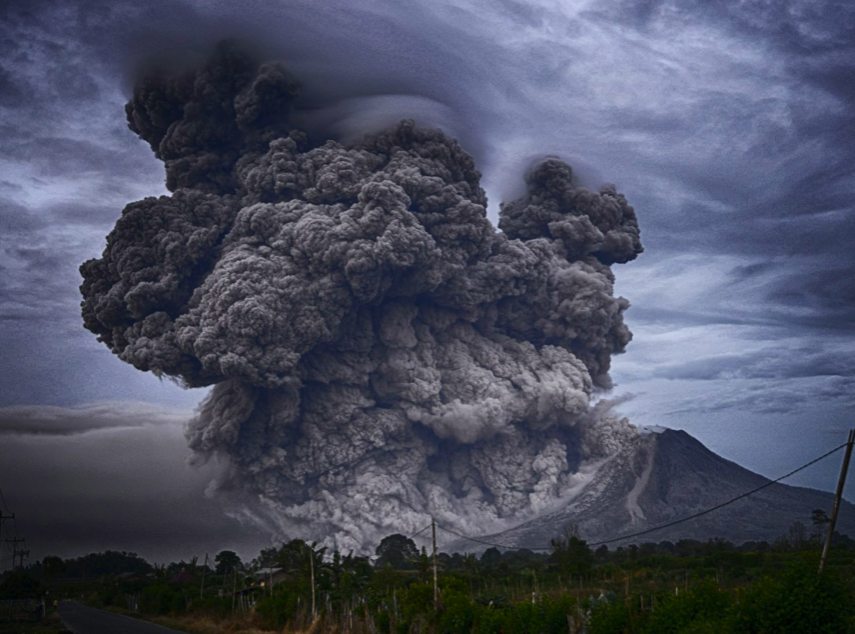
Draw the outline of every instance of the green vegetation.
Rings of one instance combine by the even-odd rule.
[[[664,542],[592,550],[573,530],[552,541],[552,552],[486,550],[481,556],[439,553],[440,608],[434,608],[432,557],[402,534],[383,538],[372,559],[336,552],[297,539],[263,551],[247,565],[231,550],[219,553],[208,568],[194,558],[164,566],[151,566],[132,553],[101,553],[66,561],[48,558],[21,573],[4,577],[0,596],[19,596],[28,583],[39,593],[50,587],[51,596],[74,596],[96,606],[127,611],[156,620],[172,619],[191,631],[240,631],[240,627],[292,632],[298,631],[409,634],[549,634],[553,633],[624,634],[720,634],[855,633],[855,544],[852,540],[838,535],[825,574],[818,576],[819,530],[809,536],[803,526],[793,526],[785,537],[772,544],[752,543],[736,546],[723,540]]]

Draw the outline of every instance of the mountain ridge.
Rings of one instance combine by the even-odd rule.
[[[665,429],[640,434],[602,466],[589,484],[565,506],[526,521],[511,529],[476,538],[508,548],[548,549],[551,539],[562,534],[566,527],[576,525],[582,537],[593,544],[608,540],[610,548],[634,543],[721,538],[738,544],[750,541],[773,541],[785,534],[794,522],[800,521],[809,529],[812,510],[821,509],[830,514],[834,496],[829,492],[777,483],[715,453],[685,431]],[[742,495],[765,484],[769,486],[754,494],[700,517],[634,537],[633,534],[690,516]],[[855,535],[855,505],[843,500],[836,530]],[[450,552],[480,552],[488,546],[459,539],[442,549]]]

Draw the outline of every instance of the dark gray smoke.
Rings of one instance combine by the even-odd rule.
[[[584,478],[585,466],[612,453],[634,429],[592,402],[595,387],[608,388],[610,355],[621,352],[632,337],[621,317],[629,302],[613,296],[612,264],[633,260],[641,250],[635,212],[611,186],[598,193],[575,187],[571,167],[554,158],[538,164],[527,176],[528,194],[502,206],[498,233],[486,217],[486,199],[472,158],[442,132],[417,128],[411,120],[347,145],[314,141],[289,125],[288,114],[300,91],[294,79],[278,64],[260,66],[231,45],[222,45],[203,69],[172,75],[147,74],[127,107],[129,124],[165,163],[170,195],[129,204],[110,235],[102,258],[82,264],[84,325],[125,362],[191,387],[214,385],[186,433],[193,451],[228,456],[240,481],[286,534],[320,536],[339,547],[360,549],[381,534],[420,528],[432,514],[462,531],[499,529],[557,504]]]

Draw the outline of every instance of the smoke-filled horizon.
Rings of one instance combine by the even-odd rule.
[[[108,239],[104,255],[81,266],[84,324],[123,361],[190,387],[214,386],[186,431],[190,448],[203,457],[215,453],[229,458],[235,483],[246,491],[250,515],[261,511],[281,537],[322,537],[341,550],[362,550],[390,531],[414,532],[433,515],[461,530],[476,532],[507,527],[557,505],[578,483],[579,466],[611,455],[634,431],[627,421],[591,404],[595,390],[609,390],[611,355],[623,352],[632,335],[622,320],[629,301],[614,295],[611,265],[631,261],[642,251],[635,211],[611,185],[596,192],[577,186],[570,166],[554,157],[540,161],[526,174],[527,194],[502,204],[497,232],[487,217],[486,199],[474,161],[451,137],[407,119],[382,132],[369,129],[355,142],[312,141],[288,119],[300,92],[299,83],[280,63],[260,64],[234,42],[223,42],[200,69],[169,73],[150,71],[139,80],[126,109],[129,125],[165,164],[168,195],[128,204]]]

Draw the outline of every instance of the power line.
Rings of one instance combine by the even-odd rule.
[[[2,507],[0,510],[0,525],[6,538],[5,541],[12,552],[12,556],[3,561],[3,567],[10,558],[12,562],[12,570],[15,570],[15,562],[16,558],[21,557],[20,567],[23,568],[23,557],[24,551],[19,552],[17,548],[17,544],[26,540],[20,539],[17,524],[16,514],[12,513],[6,501],[1,488],[0,489],[0,502],[9,515],[4,516]],[[14,538],[10,540],[10,532],[7,525],[10,518],[12,520],[14,528]],[[29,550],[26,550],[26,557],[29,558]]]
[[[525,547],[516,547],[503,545],[489,542],[458,533],[437,523],[437,527],[447,532],[456,536],[467,540],[485,545],[512,550],[551,550],[551,547],[533,547],[529,548]]]
[[[760,486],[717,505],[685,517],[647,529],[626,535],[590,543],[589,546],[597,546],[630,539],[679,524],[699,517],[720,509],[742,499],[754,494],[795,474],[832,455],[848,444],[844,443],[822,455],[776,479],[767,482]],[[486,541],[461,534],[437,524],[439,528],[458,537],[480,544],[510,550],[551,550],[551,547],[514,547]]]
[[[7,512],[11,514],[13,522],[15,529],[15,536],[18,537],[18,531],[16,518],[14,513],[12,513],[3,495],[2,488],[0,488],[0,501]],[[2,512],[0,512],[0,515],[2,515]]]
[[[764,484],[725,502],[680,519],[648,529],[620,537],[588,544],[591,546],[597,546],[643,535],[654,531],[673,526],[680,523],[691,520],[722,508],[735,502],[745,498],[783,480],[832,455],[847,445],[847,443],[843,443],[819,457],[776,479],[765,483]]]
[[[406,538],[408,539],[412,539],[431,527],[431,524],[429,524],[424,527],[415,533]]]

